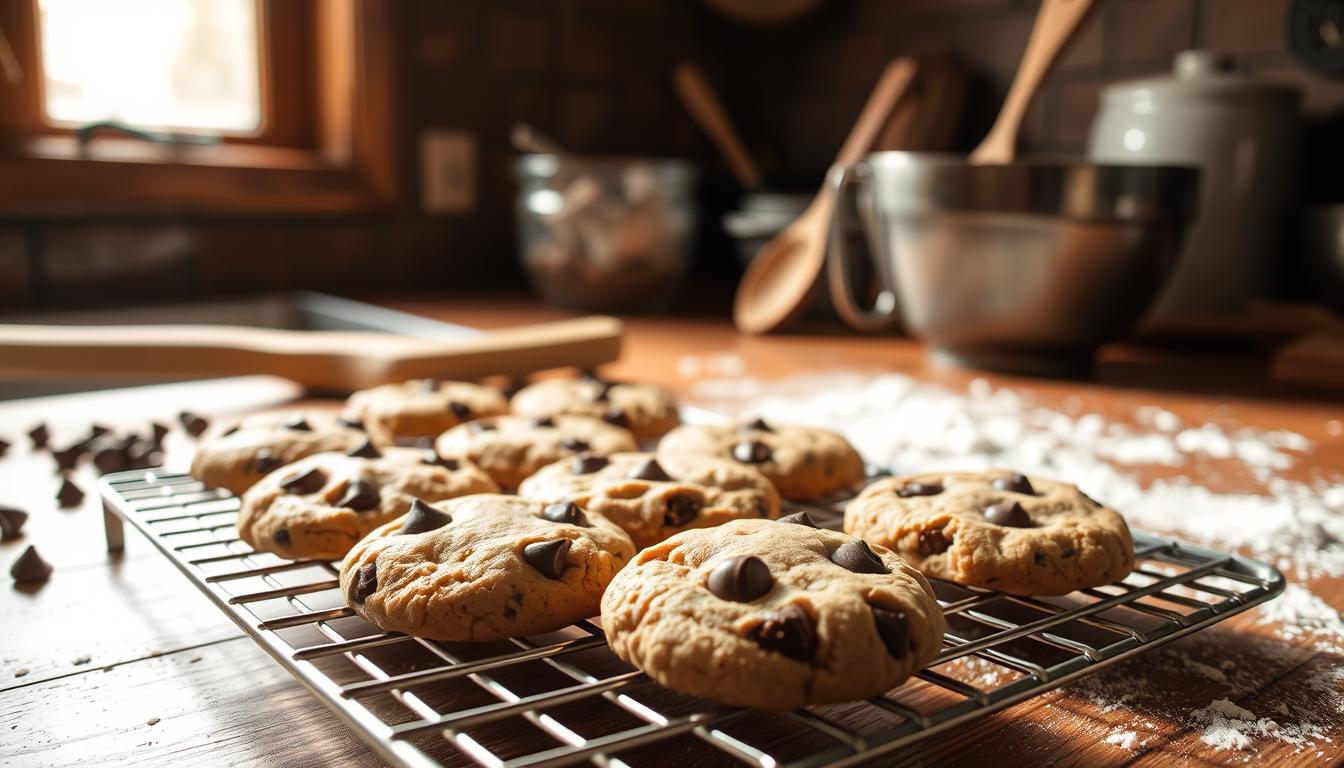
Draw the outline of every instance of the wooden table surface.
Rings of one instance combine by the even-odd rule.
[[[125,552],[111,556],[104,550],[100,507],[92,494],[76,509],[58,510],[52,499],[56,484],[49,455],[31,452],[21,434],[36,421],[52,423],[58,444],[96,422],[135,427],[151,416],[166,421],[184,407],[206,413],[262,408],[299,396],[293,386],[273,381],[170,385],[153,391],[0,404],[0,435],[16,444],[0,464],[0,504],[25,508],[31,513],[25,537],[0,544],[0,562],[7,564],[31,542],[57,569],[42,587],[6,586],[0,593],[0,765],[115,765],[346,766],[379,764],[379,759],[247,638],[134,532],[128,532]],[[705,375],[770,379],[815,371],[901,372],[960,391],[980,376],[1045,407],[1073,407],[1124,420],[1141,405],[1158,405],[1188,422],[1285,429],[1300,433],[1316,444],[1289,474],[1304,479],[1344,469],[1344,440],[1337,431],[1344,409],[1336,402],[1217,395],[1218,382],[1194,380],[1187,389],[1152,390],[1106,383],[1036,380],[931,367],[919,346],[906,340],[829,335],[741,338],[722,319],[630,318],[624,356],[606,371],[613,376],[657,382],[688,394]],[[1276,761],[1340,762],[1344,757],[1344,713],[1313,713],[1323,735],[1305,752],[1279,740],[1257,741],[1254,752],[1215,750],[1180,716],[1222,695],[1217,681],[1162,669],[1167,696],[1130,702],[1129,711],[1106,711],[1075,688],[1049,694],[890,758],[900,764],[1036,765],[1041,763],[1218,765]],[[1236,700],[1246,706],[1322,696],[1303,686],[1342,661],[1307,638],[1289,643],[1249,614],[1179,643],[1199,659],[1215,654],[1235,664],[1258,667],[1261,684]],[[486,328],[568,316],[521,300],[386,301],[408,311]],[[1103,742],[1100,735],[1137,714],[1151,724],[1145,745],[1134,753]],[[1194,481],[1220,492],[1244,490],[1245,478],[1196,466],[1182,468]],[[1344,607],[1344,584],[1320,578],[1307,585],[1337,609]],[[170,463],[182,465],[191,443],[178,432],[169,439]],[[1129,663],[1122,674],[1145,675],[1143,658]],[[1143,468],[1139,479],[1148,480],[1171,469]],[[76,477],[90,489],[94,476],[87,466]],[[1293,715],[1277,718],[1291,727]]]

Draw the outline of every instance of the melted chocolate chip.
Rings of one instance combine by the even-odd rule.
[[[33,583],[42,582],[48,579],[53,569],[38,553],[34,546],[29,545],[25,550],[13,563],[9,571],[12,578],[19,583]]]
[[[951,542],[945,535],[942,530],[921,530],[918,535],[917,549],[921,555],[927,556],[944,552],[949,548]]]
[[[64,508],[73,507],[79,505],[84,498],[85,494],[68,476],[63,479],[56,496],[59,506]]]
[[[560,442],[560,446],[565,449],[576,452],[584,452],[590,450],[591,447],[589,443],[583,440],[571,437],[566,437]]]
[[[438,529],[452,522],[451,515],[436,509],[419,499],[415,499],[412,504],[399,531],[400,534],[419,534]]]
[[[573,458],[572,467],[572,471],[576,474],[588,474],[599,471],[604,468],[609,464],[609,460],[605,457],[600,455],[589,453],[583,453]]]
[[[767,617],[764,621],[752,630],[751,637],[764,649],[773,651],[793,659],[805,662],[811,662],[817,650],[818,642],[814,621],[803,609],[796,605],[789,605]]]
[[[348,428],[360,431],[365,431],[365,427],[364,423],[361,419],[350,417],[342,417],[338,419],[338,423]]]
[[[293,494],[308,494],[317,492],[325,485],[326,477],[323,472],[315,468],[310,468],[308,470],[290,475],[280,480],[280,487],[288,493]]]
[[[732,451],[733,458],[740,462],[748,464],[758,464],[770,461],[773,455],[772,449],[763,442],[755,440],[741,441],[735,445]]]
[[[275,543],[282,546],[287,547],[291,544],[291,536],[288,530],[284,528],[282,528],[275,531],[272,537]]]
[[[1030,495],[1035,495],[1035,491],[1028,478],[1024,475],[1020,473],[1015,473],[1009,476],[996,478],[992,481],[991,486],[998,490],[1007,491]]]
[[[556,423],[553,417],[548,416],[535,419],[532,423],[533,428],[552,428],[556,427]]]
[[[194,437],[199,437],[208,427],[208,421],[202,417],[189,411],[181,411],[178,416],[179,421],[187,432]]]
[[[348,451],[346,455],[351,457],[370,458],[378,458],[382,456],[381,452],[366,438],[360,445]]]
[[[377,591],[378,586],[376,562],[370,562],[360,567],[351,583],[350,594],[352,602],[362,604]]]
[[[617,426],[628,429],[631,424],[629,417],[622,411],[618,409],[609,409],[603,414],[602,419],[608,423]]]
[[[267,474],[283,465],[281,460],[271,454],[267,451],[261,450],[256,455],[253,462],[256,472],[263,474]]]
[[[852,572],[870,574],[885,574],[889,572],[882,560],[874,553],[866,542],[861,540],[857,540],[843,543],[833,551],[830,557],[832,562]]]
[[[571,547],[571,540],[563,538],[549,541],[535,542],[524,546],[522,553],[524,561],[550,579],[559,579],[565,569],[567,556]]]
[[[984,512],[984,516],[987,521],[1004,527],[1025,528],[1033,527],[1033,521],[1023,507],[1017,501],[1002,501],[987,507]]]
[[[50,433],[44,422],[31,429],[27,434],[31,441],[33,450],[41,450],[46,448],[50,437]]]
[[[295,431],[312,431],[312,427],[303,415],[297,415],[284,422],[283,426],[287,429]]]
[[[367,511],[378,507],[381,501],[381,497],[377,486],[361,478],[356,478],[349,483],[337,504],[338,507],[343,507],[359,511]]]
[[[664,517],[664,526],[677,527],[685,525],[695,518],[704,506],[702,500],[682,494],[674,494],[667,497],[665,502],[666,506]]]
[[[588,521],[582,509],[576,504],[572,502],[561,502],[548,505],[544,508],[542,516],[548,521],[585,527],[589,525]]]
[[[635,467],[627,476],[630,479],[635,479],[664,482],[673,480],[655,458],[648,458]]]
[[[814,528],[818,527],[806,511],[801,511],[780,517],[777,522],[803,525],[809,527]]]
[[[721,599],[736,602],[750,602],[768,593],[773,586],[774,581],[767,565],[760,558],[749,555],[736,555],[726,559],[713,568],[709,575],[707,585],[710,592]]]
[[[762,419],[758,417],[752,421],[741,426],[741,431],[751,431],[774,432],[774,430]]]
[[[28,517],[27,513],[18,509],[7,507],[0,507],[0,539],[8,540],[19,537],[22,529]]]
[[[877,606],[870,606],[878,635],[886,647],[889,654],[895,658],[903,658],[911,646],[911,637],[909,619],[904,613]]]
[[[913,481],[907,483],[896,491],[897,495],[902,498],[939,495],[945,489],[941,483],[931,481],[927,482]]]
[[[459,420],[465,420],[469,418],[473,412],[470,406],[459,401],[449,401],[448,408]]]

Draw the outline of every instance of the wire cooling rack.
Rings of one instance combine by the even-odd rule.
[[[1034,696],[1181,636],[1190,634],[1274,597],[1285,588],[1281,573],[1255,560],[1136,533],[1137,567],[1125,581],[1056,598],[1027,598],[933,582],[949,626],[939,658],[901,687],[879,698],[777,714],[729,707],[663,689],[610,653],[598,625],[585,621],[559,632],[492,643],[443,643],[379,631],[352,613],[339,590],[335,563],[293,562],[249,549],[234,533],[239,500],[185,476],[152,470],[110,474],[100,481],[110,548],[120,548],[124,520],[140,531],[225,613],[393,766],[560,766],[586,761],[602,766],[737,764],[762,766],[843,766],[861,763]],[[806,508],[821,524],[836,528],[840,521],[836,504]]]

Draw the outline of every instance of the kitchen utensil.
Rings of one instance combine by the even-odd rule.
[[[682,63],[675,68],[673,74],[674,87],[683,104],[696,122],[717,147],[741,186],[745,189],[754,189],[761,186],[761,173],[740,139],[728,115],[711,86],[698,66],[692,63]]]
[[[1295,169],[1298,146],[1298,94],[1290,87],[1255,81],[1229,72],[1227,62],[1207,51],[1185,51],[1176,56],[1175,74],[1112,85],[1102,91],[1100,111],[1092,127],[1087,157],[1093,162],[1115,164],[1173,164],[1200,167],[1204,172],[1199,216],[1191,226],[1180,260],[1153,308],[1154,316],[1168,318],[1179,314],[1240,311],[1250,297],[1271,293],[1278,267],[1274,259],[1283,250],[1280,238],[1286,217],[1295,201]]]
[[[1041,4],[1023,56],[1011,86],[994,124],[977,148],[970,153],[969,161],[973,164],[1004,164],[1013,162],[1016,154],[1016,146],[1023,118],[1046,76],[1053,67],[1065,46],[1094,4],[1093,0],[1045,0]]]
[[[833,300],[850,321],[864,328],[901,319],[909,330],[931,343],[937,356],[960,364],[1033,373],[1075,373],[1087,367],[1093,348],[1122,334],[1144,312],[1167,273],[1193,205],[1198,173],[1194,169],[1054,163],[971,165],[957,155],[874,153],[855,166],[837,166],[830,177],[840,201],[850,183],[859,183],[858,206],[891,282],[873,309],[861,308],[849,290],[851,279],[844,240],[833,235],[829,262]],[[844,216],[836,216],[834,228],[844,227]]]
[[[835,208],[834,189],[824,185],[806,212],[762,249],[744,275],[738,287],[734,307],[734,319],[739,331],[758,334],[774,330],[798,314],[805,305],[825,261],[827,235]],[[871,146],[917,71],[915,61],[900,57],[887,66],[836,158],[836,164],[848,165],[858,162]]]
[[[515,162],[515,177],[519,183],[517,217],[522,261],[534,289],[549,302],[568,307],[594,311],[657,311],[673,297],[686,271],[689,258],[689,242],[694,230],[693,168],[682,161],[644,158],[577,158],[549,155],[524,155]]]
[[[436,340],[362,331],[293,331],[237,326],[186,325],[108,326],[0,325],[0,378],[68,378],[82,375],[139,380],[152,377],[186,379],[258,374],[282,375],[316,391],[348,391],[411,378],[430,377],[470,379],[497,374],[517,376],[548,368],[575,365],[588,369],[618,357],[623,324],[611,317],[590,317],[488,332],[456,340]]]
[[[902,151],[943,152],[953,148],[960,119],[968,80],[963,66],[945,56],[919,60],[919,72],[906,95],[900,100],[874,146],[874,151]]]

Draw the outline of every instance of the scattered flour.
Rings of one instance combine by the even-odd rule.
[[[1261,624],[1277,624],[1280,635],[1289,639],[1309,638],[1316,641],[1315,646],[1317,650],[1344,655],[1344,620],[1337,611],[1323,600],[1305,588],[1296,584],[1288,584],[1282,596],[1260,607]]]
[[[1137,751],[1145,742],[1141,741],[1138,735],[1135,731],[1115,731],[1108,735],[1105,740],[1107,743],[1115,745],[1129,751]]]

